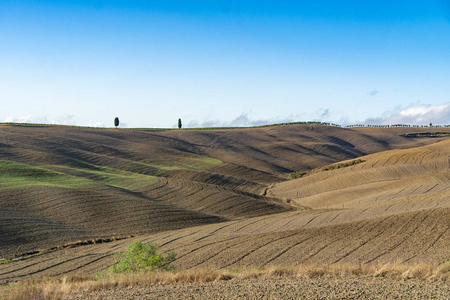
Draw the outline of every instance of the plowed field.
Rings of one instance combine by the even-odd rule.
[[[368,128],[346,129],[326,126],[296,125],[261,128],[217,130],[136,130],[11,126],[2,125],[0,129],[0,257],[11,259],[16,255],[30,253],[31,257],[0,264],[0,282],[6,282],[38,276],[51,276],[105,270],[112,262],[115,252],[124,250],[128,244],[136,240],[158,242],[162,251],[175,251],[179,254],[173,265],[178,269],[205,267],[229,268],[245,266],[263,266],[315,263],[423,262],[440,263],[450,258],[450,140],[448,136],[418,138],[402,136],[406,133],[438,131],[450,133],[450,128]],[[360,157],[361,163],[326,171],[320,167]],[[289,173],[299,171],[309,172],[302,178],[289,181]]]

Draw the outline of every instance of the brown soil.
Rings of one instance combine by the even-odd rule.
[[[254,129],[167,131],[93,129],[62,127],[34,127],[0,126],[0,159],[45,167],[95,182],[95,188],[74,189],[55,187],[35,187],[0,191],[0,237],[0,257],[10,258],[19,253],[46,249],[67,243],[68,247],[0,265],[0,283],[35,277],[94,272],[106,269],[112,262],[115,252],[124,250],[129,243],[139,240],[159,243],[162,251],[176,251],[179,255],[174,265],[178,270],[199,267],[230,268],[244,266],[263,266],[314,263],[424,262],[441,263],[450,258],[450,175],[449,170],[450,142],[447,137],[413,139],[401,134],[421,131],[416,128],[367,128],[347,129],[325,126],[295,125]],[[158,176],[157,183],[126,189],[100,183],[91,173],[73,167],[87,164],[142,175]],[[360,156],[366,162],[345,168],[312,174],[300,179],[287,181],[289,172],[311,169]],[[75,241],[131,235],[135,237],[103,243],[69,247]],[[218,159],[224,163],[205,167],[190,167],[193,161],[201,161],[206,157]],[[169,163],[177,166],[165,172],[155,167]],[[203,284],[218,287],[228,283]],[[436,128],[439,133],[450,129]]]
[[[159,285],[143,288],[117,288],[110,290],[104,290],[92,292],[82,292],[74,294],[67,298],[72,300],[79,299],[450,299],[449,291],[450,285],[442,282],[429,282],[417,280],[401,280],[382,278],[347,276],[340,278],[319,278],[275,277],[251,279],[233,279],[229,281],[218,281],[206,283],[187,283],[181,284]]]

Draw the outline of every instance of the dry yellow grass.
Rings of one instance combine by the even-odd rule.
[[[191,283],[229,280],[236,278],[244,280],[265,277],[280,277],[287,276],[300,278],[314,278],[318,277],[335,278],[349,276],[380,277],[389,277],[399,280],[413,279],[424,280],[430,280],[434,282],[448,282],[450,278],[450,260],[440,265],[435,265],[422,263],[418,264],[404,264],[400,263],[382,264],[330,264],[326,265],[304,264],[293,266],[280,266],[264,268],[220,269],[194,269],[176,272],[152,272],[140,274],[130,274],[97,278],[91,275],[63,276],[59,278],[47,277],[37,280],[22,281],[9,286],[3,287],[0,291],[0,298],[5,299],[63,299],[69,295],[80,291],[89,292],[114,289],[144,287],[155,285],[166,285],[180,283]]]

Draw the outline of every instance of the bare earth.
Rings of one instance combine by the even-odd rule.
[[[0,262],[0,285],[22,280],[61,275],[88,274],[104,270],[112,264],[116,253],[135,241],[158,243],[162,252],[174,251],[179,255],[172,265],[178,270],[201,268],[229,269],[247,267],[289,266],[299,264],[422,263],[439,266],[450,259],[450,136],[413,138],[403,134],[418,132],[450,132],[450,128],[361,128],[351,129],[314,125],[300,125],[228,130],[121,130],[60,127],[29,127],[0,125],[0,204]],[[305,278],[283,277],[160,286],[95,292],[73,297],[99,299],[168,298],[217,299],[263,298],[284,299],[298,298],[337,299],[449,299],[449,283],[360,277],[328,278]],[[320,167],[356,158],[362,159],[361,163],[342,168],[324,171]],[[304,178],[289,180],[289,174],[295,171],[310,171]]]
[[[446,283],[430,282],[418,280],[400,280],[384,278],[364,277],[322,278],[272,277],[268,278],[248,279],[234,279],[227,281],[219,281],[207,283],[174,284],[168,285],[157,285],[146,288],[133,288],[108,290],[93,292],[84,292],[72,295],[67,299],[189,299],[450,299],[450,285]]]

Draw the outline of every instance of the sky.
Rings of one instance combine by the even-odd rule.
[[[222,126],[250,126],[285,122],[318,121],[342,124],[450,124],[450,0],[368,1],[350,0],[318,1],[219,1],[69,0],[51,1],[1,0],[0,8],[0,122],[22,122],[87,126],[114,127],[114,117],[119,117],[121,127],[138,128],[175,128],[180,117],[185,127]]]

